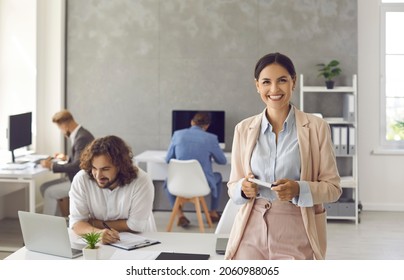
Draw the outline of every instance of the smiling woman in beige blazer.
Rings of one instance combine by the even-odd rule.
[[[285,55],[278,53],[271,53],[261,58],[257,63],[255,69],[255,80],[257,91],[266,107],[262,113],[248,118],[240,122],[235,128],[232,151],[231,172],[228,187],[229,196],[237,204],[243,204],[238,213],[231,232],[226,252],[225,259],[325,259],[326,247],[326,215],[323,203],[337,201],[341,194],[340,181],[328,123],[322,119],[299,110],[289,103],[296,84],[296,73],[292,61]],[[256,178],[273,184],[272,188],[263,187],[249,181],[248,178]]]

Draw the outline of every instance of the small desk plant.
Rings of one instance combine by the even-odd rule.
[[[320,67],[318,77],[323,76],[325,79],[325,81],[327,89],[333,89],[335,81],[333,79],[339,75],[340,75],[342,70],[339,66],[339,61],[335,60],[331,60],[328,64],[322,63],[316,65]]]
[[[91,232],[84,234],[81,236],[84,241],[87,245],[83,250],[83,255],[84,259],[89,260],[94,260],[98,259],[98,252],[99,246],[97,246],[97,244],[101,239],[101,232]]]

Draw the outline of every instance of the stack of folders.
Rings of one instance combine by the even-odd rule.
[[[334,148],[336,155],[340,156],[349,155],[354,155],[356,152],[355,127],[346,125],[334,125],[330,128],[332,128],[332,139],[334,146]]]
[[[353,94],[345,94],[344,97],[343,118],[344,120],[350,122],[354,122],[355,120],[355,98]]]

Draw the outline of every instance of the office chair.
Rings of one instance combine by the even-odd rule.
[[[58,206],[62,217],[68,217],[70,212],[69,211],[69,197],[65,197],[61,199],[58,199]]]
[[[212,228],[212,223],[204,196],[208,195],[211,191],[204,173],[200,164],[197,160],[183,160],[171,159],[168,165],[167,187],[169,192],[176,197],[175,203],[171,214],[167,228],[168,233],[171,231],[174,220],[177,215],[178,211],[185,203],[189,202],[194,203],[199,225],[200,232],[204,232],[204,225],[201,210],[201,204],[208,224]]]
[[[230,232],[235,219],[235,217],[238,211],[241,206],[236,204],[230,199],[229,199],[225,206],[220,219],[215,230],[215,234],[229,234]]]

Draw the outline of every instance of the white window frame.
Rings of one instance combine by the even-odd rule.
[[[380,7],[380,17],[381,21],[380,28],[380,70],[381,71],[380,75],[381,79],[380,86],[380,103],[381,107],[380,124],[380,140],[382,148],[388,150],[404,150],[404,140],[396,141],[390,141],[386,140],[386,131],[387,126],[386,109],[387,104],[386,99],[387,99],[386,90],[386,54],[386,14],[389,12],[404,12],[404,0],[400,1],[403,3],[382,3],[387,1],[381,0]]]

